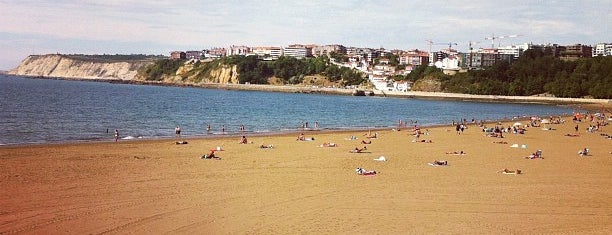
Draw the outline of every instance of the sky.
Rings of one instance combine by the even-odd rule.
[[[542,44],[553,43],[568,45],[580,43],[590,45],[603,42],[612,42],[612,0],[457,0],[453,1],[421,0],[406,1],[402,0],[377,1],[361,0],[311,0],[303,1],[263,0],[256,1],[224,0],[209,1],[187,0],[159,1],[151,0],[0,0],[0,70],[11,70],[29,55],[54,53],[71,54],[161,54],[166,55],[175,50],[197,50],[235,45],[258,46],[285,46],[291,44],[340,44],[347,46],[409,50],[414,49],[429,50],[429,39],[433,42],[430,49],[437,50],[450,46],[461,51],[468,51],[470,41],[476,48],[483,47],[515,45],[526,43]],[[519,35],[515,37],[503,37],[493,41],[484,38],[493,36],[497,37]]]

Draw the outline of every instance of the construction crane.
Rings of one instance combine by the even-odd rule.
[[[443,43],[435,43],[430,39],[424,41],[428,42],[429,46],[429,52],[431,52],[431,46],[434,45],[448,45],[449,51],[450,51],[453,45],[458,45],[458,44],[453,42]]]
[[[493,34],[489,37],[485,37],[485,40],[491,40],[492,46],[493,49],[495,46],[495,40],[499,39],[510,38],[515,38],[523,35],[510,35],[500,36],[496,36]]]

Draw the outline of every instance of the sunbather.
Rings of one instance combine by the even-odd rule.
[[[215,156],[215,150],[210,150],[209,154],[206,154],[201,157],[201,159],[220,159],[220,157]]]
[[[266,145],[263,144],[259,146],[259,148],[264,149],[269,148],[273,148],[273,145],[272,144]]]
[[[461,155],[465,155],[466,153],[462,150],[460,151],[446,152],[446,154]]]
[[[373,175],[377,174],[377,172],[373,170],[369,171],[362,168],[356,168],[356,170],[355,170],[358,175]]]
[[[352,150],[348,152],[352,153],[362,153],[364,149],[365,150],[368,148],[365,146],[362,148],[354,147],[356,148]]]
[[[441,161],[437,160],[435,160],[430,164],[438,166],[447,166],[448,164],[449,163],[445,160]]]
[[[534,154],[533,152],[530,156],[524,157],[527,159],[536,159],[538,158],[543,159],[542,154],[542,150],[537,150]]]
[[[339,146],[335,143],[326,142],[321,145],[319,146],[322,147],[335,147]]]
[[[370,144],[373,142],[371,140],[369,141],[362,140],[361,143],[364,144]]]
[[[517,171],[508,170],[507,168],[502,170],[501,170],[496,173],[511,174],[520,174],[523,172],[519,169],[515,170]]]

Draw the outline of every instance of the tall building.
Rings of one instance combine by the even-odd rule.
[[[282,54],[282,48],[280,47],[256,47],[252,48],[252,53],[264,59],[265,60],[275,60],[279,58]]]
[[[598,56],[612,56],[612,43],[597,43],[593,49],[592,57]]]

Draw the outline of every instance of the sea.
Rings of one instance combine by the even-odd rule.
[[[0,75],[0,139],[0,145],[13,145],[51,143],[110,141],[114,139],[114,131],[118,129],[121,139],[175,138],[175,127],[181,127],[183,137],[203,137],[227,135],[255,135],[302,131],[355,130],[397,128],[399,120],[410,125],[428,126],[433,125],[449,125],[454,121],[474,119],[488,121],[504,119],[570,114],[574,111],[571,107],[546,104],[435,100],[426,99],[352,96],[211,89],[188,87],[156,86],[84,81],[44,79],[5,75]]]

